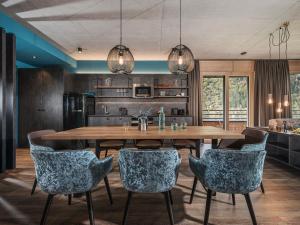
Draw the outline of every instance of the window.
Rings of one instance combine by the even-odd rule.
[[[204,77],[203,79],[202,90],[203,90],[202,95],[202,109],[203,125],[209,126],[224,127],[224,89],[224,77],[220,76],[221,77]]]
[[[229,77],[229,130],[237,131],[241,131],[245,129],[247,125],[248,121],[248,91],[249,93],[248,86],[248,77]]]
[[[291,94],[291,102],[292,118],[295,118],[300,119],[300,74],[292,74],[291,76],[290,74],[290,78]]]
[[[248,104],[249,94],[248,76],[227,76],[204,76],[202,84],[202,109],[203,125],[219,127],[226,128],[234,131],[241,132],[248,124]],[[227,91],[225,87],[229,87]],[[228,83],[228,85],[224,84]]]

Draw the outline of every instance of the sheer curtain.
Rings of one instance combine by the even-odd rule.
[[[289,65],[287,60],[257,60],[255,63],[255,81],[254,104],[254,126],[268,126],[269,119],[276,118],[290,118],[291,114],[291,110],[290,107],[284,107],[283,105],[284,95],[288,95],[289,101],[291,100],[290,91]],[[283,112],[280,114],[276,112],[276,108],[278,108],[278,103],[282,103]],[[272,94],[273,104],[268,104],[268,94]]]
[[[200,76],[200,65],[199,60],[195,60],[195,66],[193,71],[188,75],[189,85],[190,89],[189,90],[190,99],[189,97],[189,113],[193,118],[193,125],[197,126],[198,125],[202,125],[202,110],[201,95]]]

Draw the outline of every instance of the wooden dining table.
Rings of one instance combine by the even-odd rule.
[[[175,130],[173,130],[169,127],[164,128],[166,129],[161,130],[156,126],[149,126],[147,131],[139,131],[137,127],[131,126],[94,126],[92,127],[82,127],[74,129],[59,132],[42,136],[42,140],[93,140],[100,143],[101,141],[108,140],[149,140],[156,139],[163,140],[167,139],[172,140],[182,140],[184,139],[195,140],[196,144],[196,157],[200,157],[200,150],[201,144],[204,139],[212,139],[212,148],[216,148],[218,143],[218,139],[244,139],[244,135],[236,132],[224,130],[225,129],[209,126],[189,126],[184,129],[178,128]]]

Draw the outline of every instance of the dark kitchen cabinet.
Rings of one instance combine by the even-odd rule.
[[[59,131],[63,129],[63,107],[64,77],[64,70],[59,68],[48,68],[44,69],[22,69],[18,70],[19,82],[19,130],[18,147],[24,147],[28,146],[27,134],[30,132],[43,129],[53,129]]]

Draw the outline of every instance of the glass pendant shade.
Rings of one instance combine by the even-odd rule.
[[[176,47],[172,49],[170,55],[169,53],[168,62],[168,67],[170,72],[174,74],[185,74],[191,72],[194,68],[194,58],[193,54],[189,48],[187,46],[183,45],[177,45]]]
[[[129,49],[126,46],[122,45],[118,45],[113,48],[110,51],[107,58],[107,63],[109,70],[113,73],[128,74],[132,72],[134,68],[134,59],[132,54]]]

